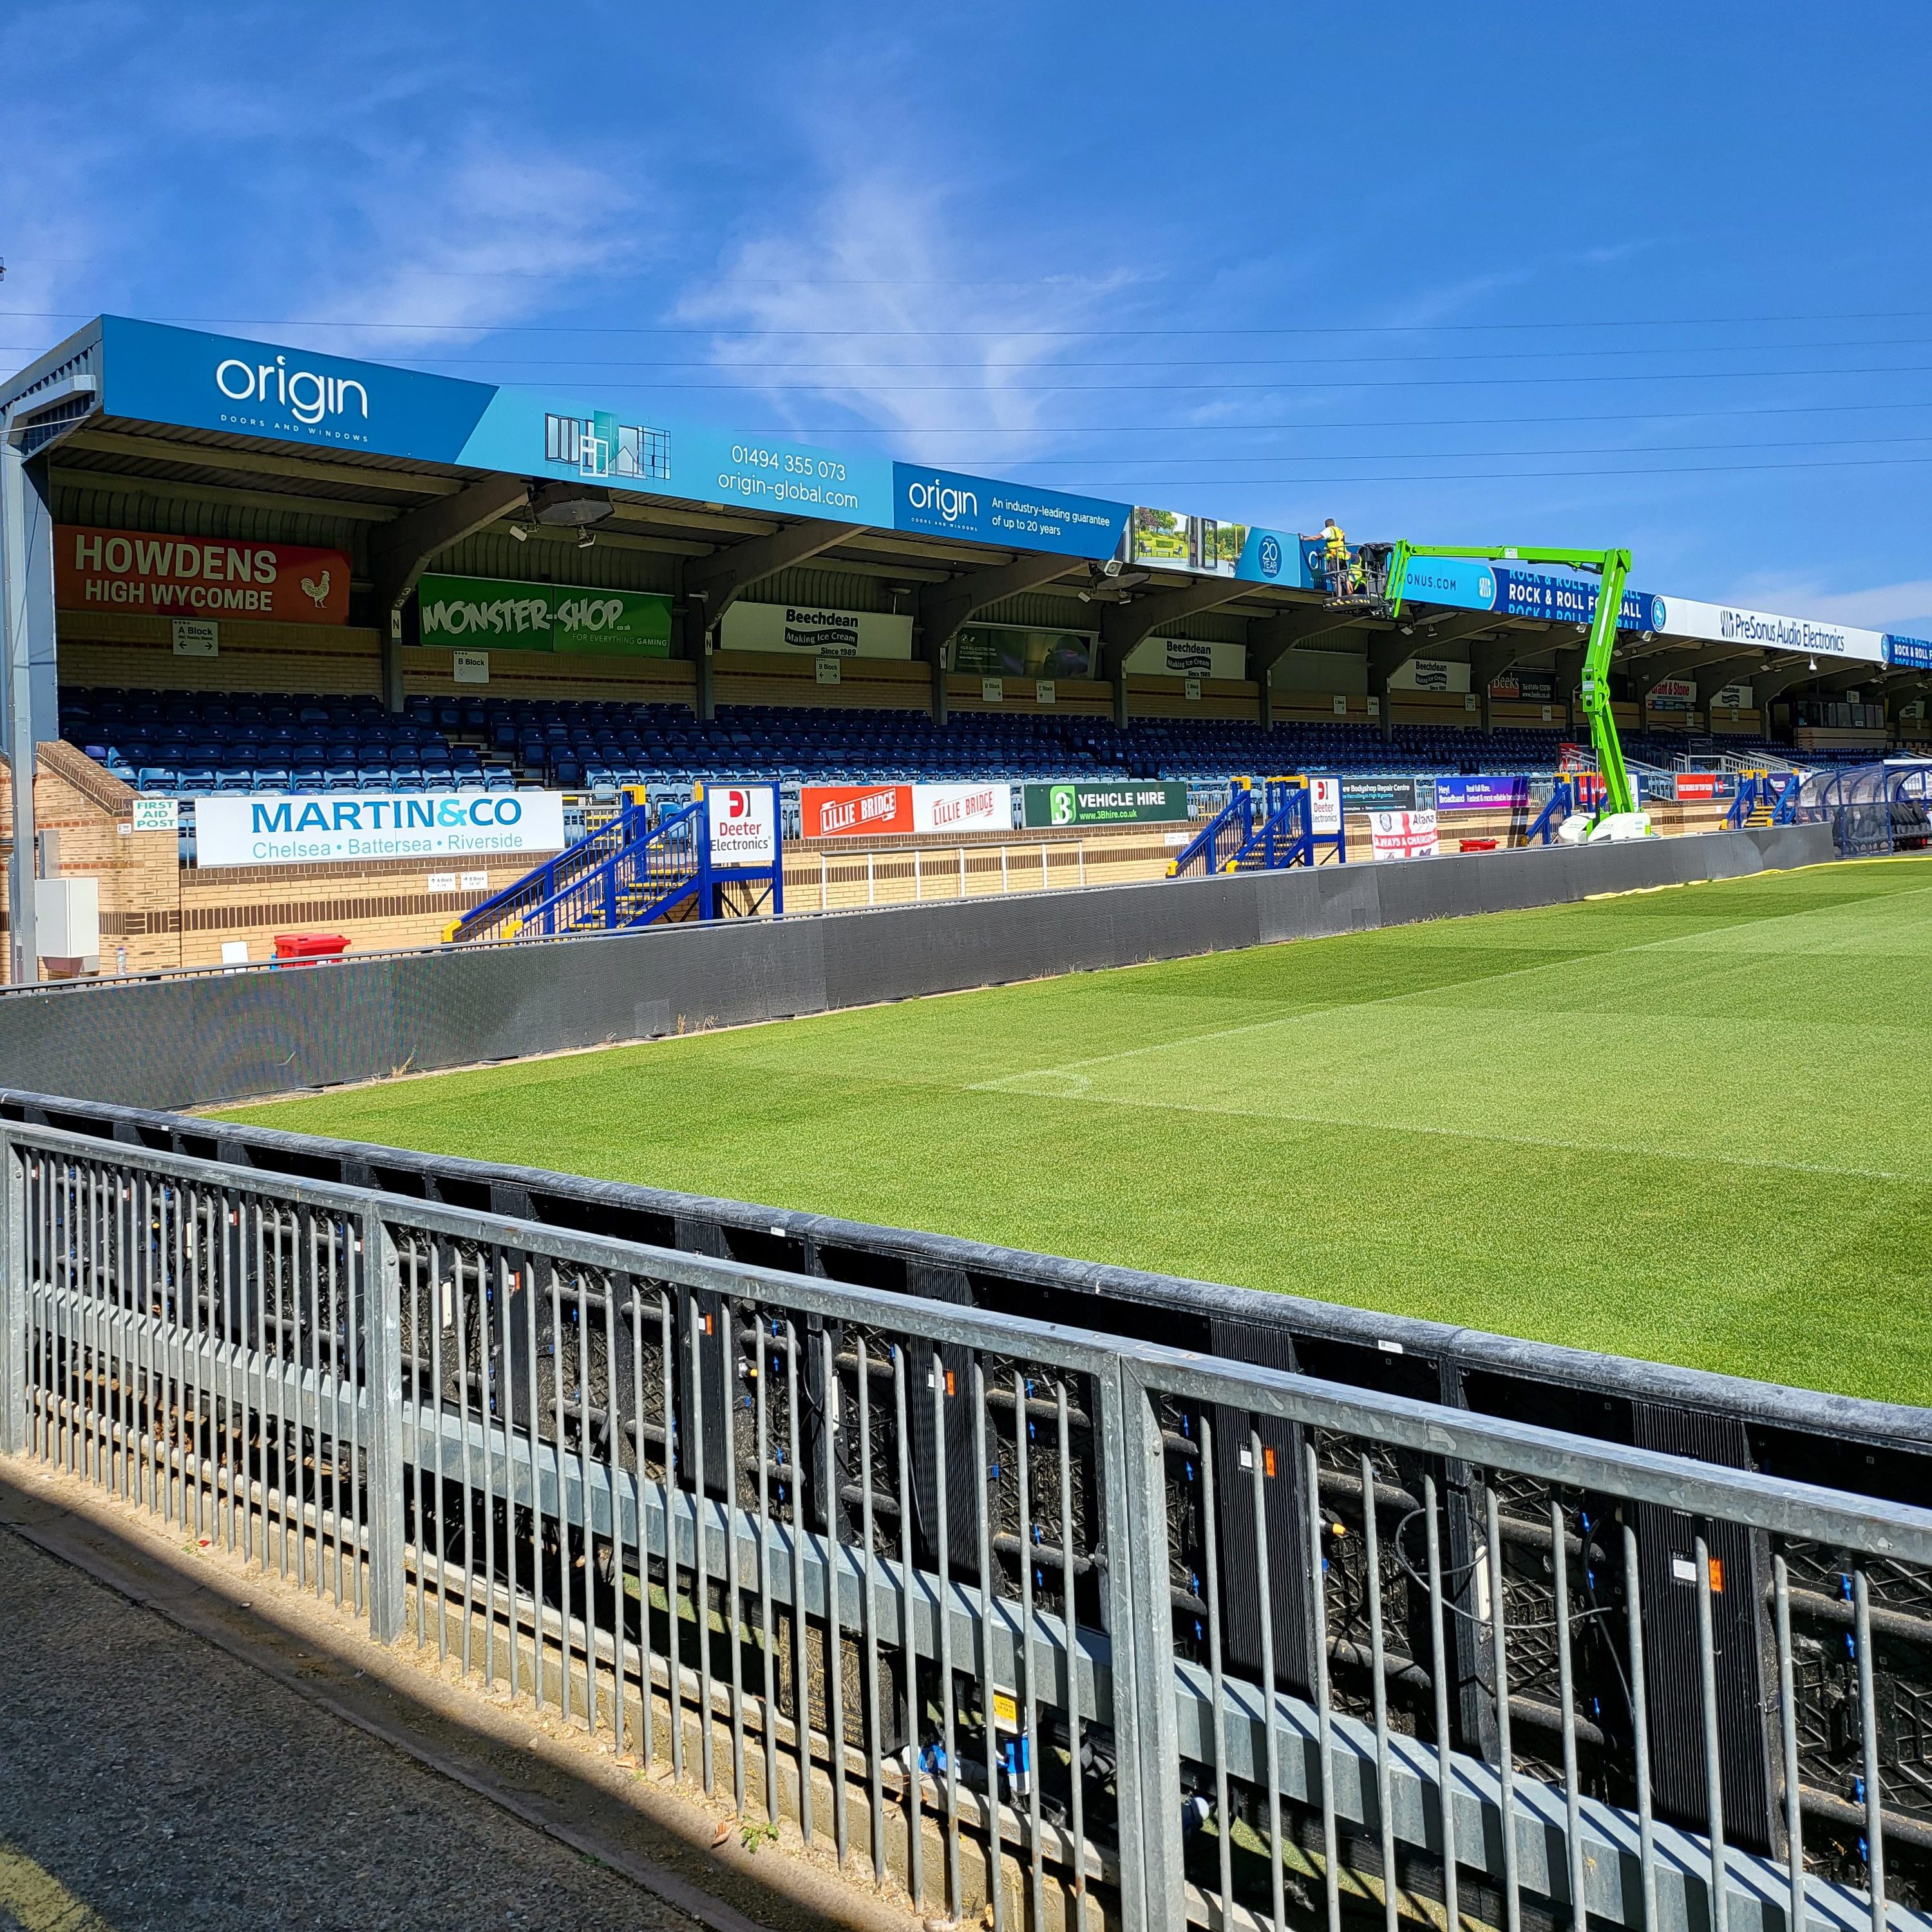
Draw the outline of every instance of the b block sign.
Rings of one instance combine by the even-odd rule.
[[[778,861],[779,833],[778,788],[773,784],[718,783],[707,788],[706,801],[711,865],[719,870],[770,866]]]

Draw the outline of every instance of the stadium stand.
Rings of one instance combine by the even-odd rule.
[[[830,781],[1049,777],[1222,779],[1234,772],[1315,769],[1356,773],[1549,770],[1567,736],[1561,730],[1396,724],[1387,741],[1375,725],[1345,723],[1276,725],[1152,718],[1120,728],[1095,716],[956,712],[942,726],[918,712],[724,705],[707,724],[680,705],[563,700],[412,699],[399,716],[374,700],[104,688],[61,693],[62,737],[142,792],[189,796],[258,791],[549,784],[571,790],[734,774]],[[1625,742],[1633,758],[1668,769],[1678,754],[1712,746],[1684,734],[1630,734]],[[1720,748],[1741,756],[1777,748],[1727,738]]]

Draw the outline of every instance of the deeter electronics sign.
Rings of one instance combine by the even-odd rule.
[[[718,784],[707,788],[706,794],[711,866],[724,869],[764,867],[775,864],[778,860],[779,833],[778,788],[769,783]]]
[[[64,610],[108,609],[167,616],[194,616],[341,625],[347,623],[350,573],[349,557],[338,550],[266,542],[190,538],[81,526],[57,526],[55,532],[56,602]]]

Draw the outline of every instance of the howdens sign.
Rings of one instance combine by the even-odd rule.
[[[252,865],[364,863],[379,860],[496,855],[536,856],[563,848],[562,795],[554,793],[469,791],[313,795],[260,795],[200,800],[196,808],[196,864],[202,868]]]

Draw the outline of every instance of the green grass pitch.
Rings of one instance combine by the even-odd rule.
[[[234,1118],[822,1211],[1306,1295],[1579,1346],[1903,1402],[1932,1402],[1932,860],[1841,866],[1259,949],[374,1086],[236,1111]]]

